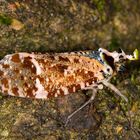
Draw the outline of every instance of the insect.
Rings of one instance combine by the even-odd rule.
[[[0,61],[0,91],[4,95],[8,95],[28,98],[43,99],[65,95],[76,92],[76,91],[86,89],[92,89],[93,93],[90,99],[82,106],[68,117],[67,123],[71,117],[82,108],[93,100],[97,91],[97,89],[102,88],[103,84],[111,89],[125,100],[127,101],[127,98],[123,95],[121,93],[117,88],[109,82],[112,76],[122,69],[122,64],[127,60],[136,60],[138,56],[136,52],[132,55],[126,55],[121,49],[119,52],[115,51],[114,52],[110,52],[100,47],[97,51],[83,51],[67,53],[42,54],[28,53],[18,53],[7,55]]]

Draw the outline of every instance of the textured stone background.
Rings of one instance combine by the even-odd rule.
[[[24,0],[20,1],[8,0],[0,0],[0,58],[9,53],[25,51],[28,52],[59,52],[96,49],[102,47],[112,50],[116,50],[120,47],[127,52],[131,52],[136,48],[140,49],[140,0],[126,0],[122,1],[112,0],[36,0]],[[49,100],[48,101],[24,99],[12,97],[1,97],[0,102],[0,139],[5,140],[25,139],[50,140],[80,140],[107,139],[111,140],[128,139],[128,140],[139,139],[140,135],[140,63],[139,61],[128,64],[129,71],[125,74],[114,77],[112,81],[129,99],[129,103],[126,103],[107,89],[100,91],[92,105],[86,107],[73,118],[67,127],[64,127],[65,120],[70,113],[86,101],[90,97],[85,95],[82,91],[65,97]]]

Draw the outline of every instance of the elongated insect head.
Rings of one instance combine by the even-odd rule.
[[[109,67],[114,71],[112,72],[116,72],[120,71],[120,70],[126,61],[131,60],[137,60],[139,56],[138,54],[138,50],[136,48],[135,51],[134,50],[133,55],[129,55],[125,54],[125,52],[121,49],[117,52],[118,51],[110,52],[107,50],[103,48],[99,48],[99,50],[98,50],[101,61],[103,64]]]

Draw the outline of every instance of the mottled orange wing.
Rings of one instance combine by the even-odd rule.
[[[105,68],[99,61],[81,55],[77,55],[74,53],[69,53],[71,54],[66,53],[52,54],[37,54],[19,53],[15,53],[17,54],[8,55],[3,58],[0,62],[0,91],[6,95],[9,95],[22,97],[39,98],[43,98],[45,99],[51,97],[56,97],[60,95],[67,95],[67,94],[75,92],[80,89],[83,89],[100,80],[104,79],[103,73],[102,72]]]

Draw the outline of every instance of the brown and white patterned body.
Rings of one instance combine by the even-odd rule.
[[[102,72],[105,68],[105,66],[104,66],[96,60],[84,56],[76,55],[75,53],[67,54],[69,53],[51,54],[53,55],[47,54],[38,54],[20,53],[16,53],[14,54],[5,56],[0,62],[0,90],[2,93],[14,96],[24,97],[37,98],[43,98],[56,97],[60,95],[67,95],[67,94],[75,92],[80,89],[83,89],[100,80],[104,79],[103,73]]]
[[[63,95],[67,95],[67,94],[76,92],[77,90],[84,89],[87,87],[89,87],[95,83],[104,79],[105,79],[104,74],[109,68],[110,75],[113,75],[113,70],[109,67],[96,59],[85,56],[78,53],[66,53],[46,54],[42,54],[16,53],[9,55],[5,56],[0,62],[0,91],[5,95],[9,95],[23,97],[35,98],[39,98],[46,99],[50,97],[55,97]],[[90,52],[84,52],[88,54]],[[105,51],[107,50],[102,50]]]

